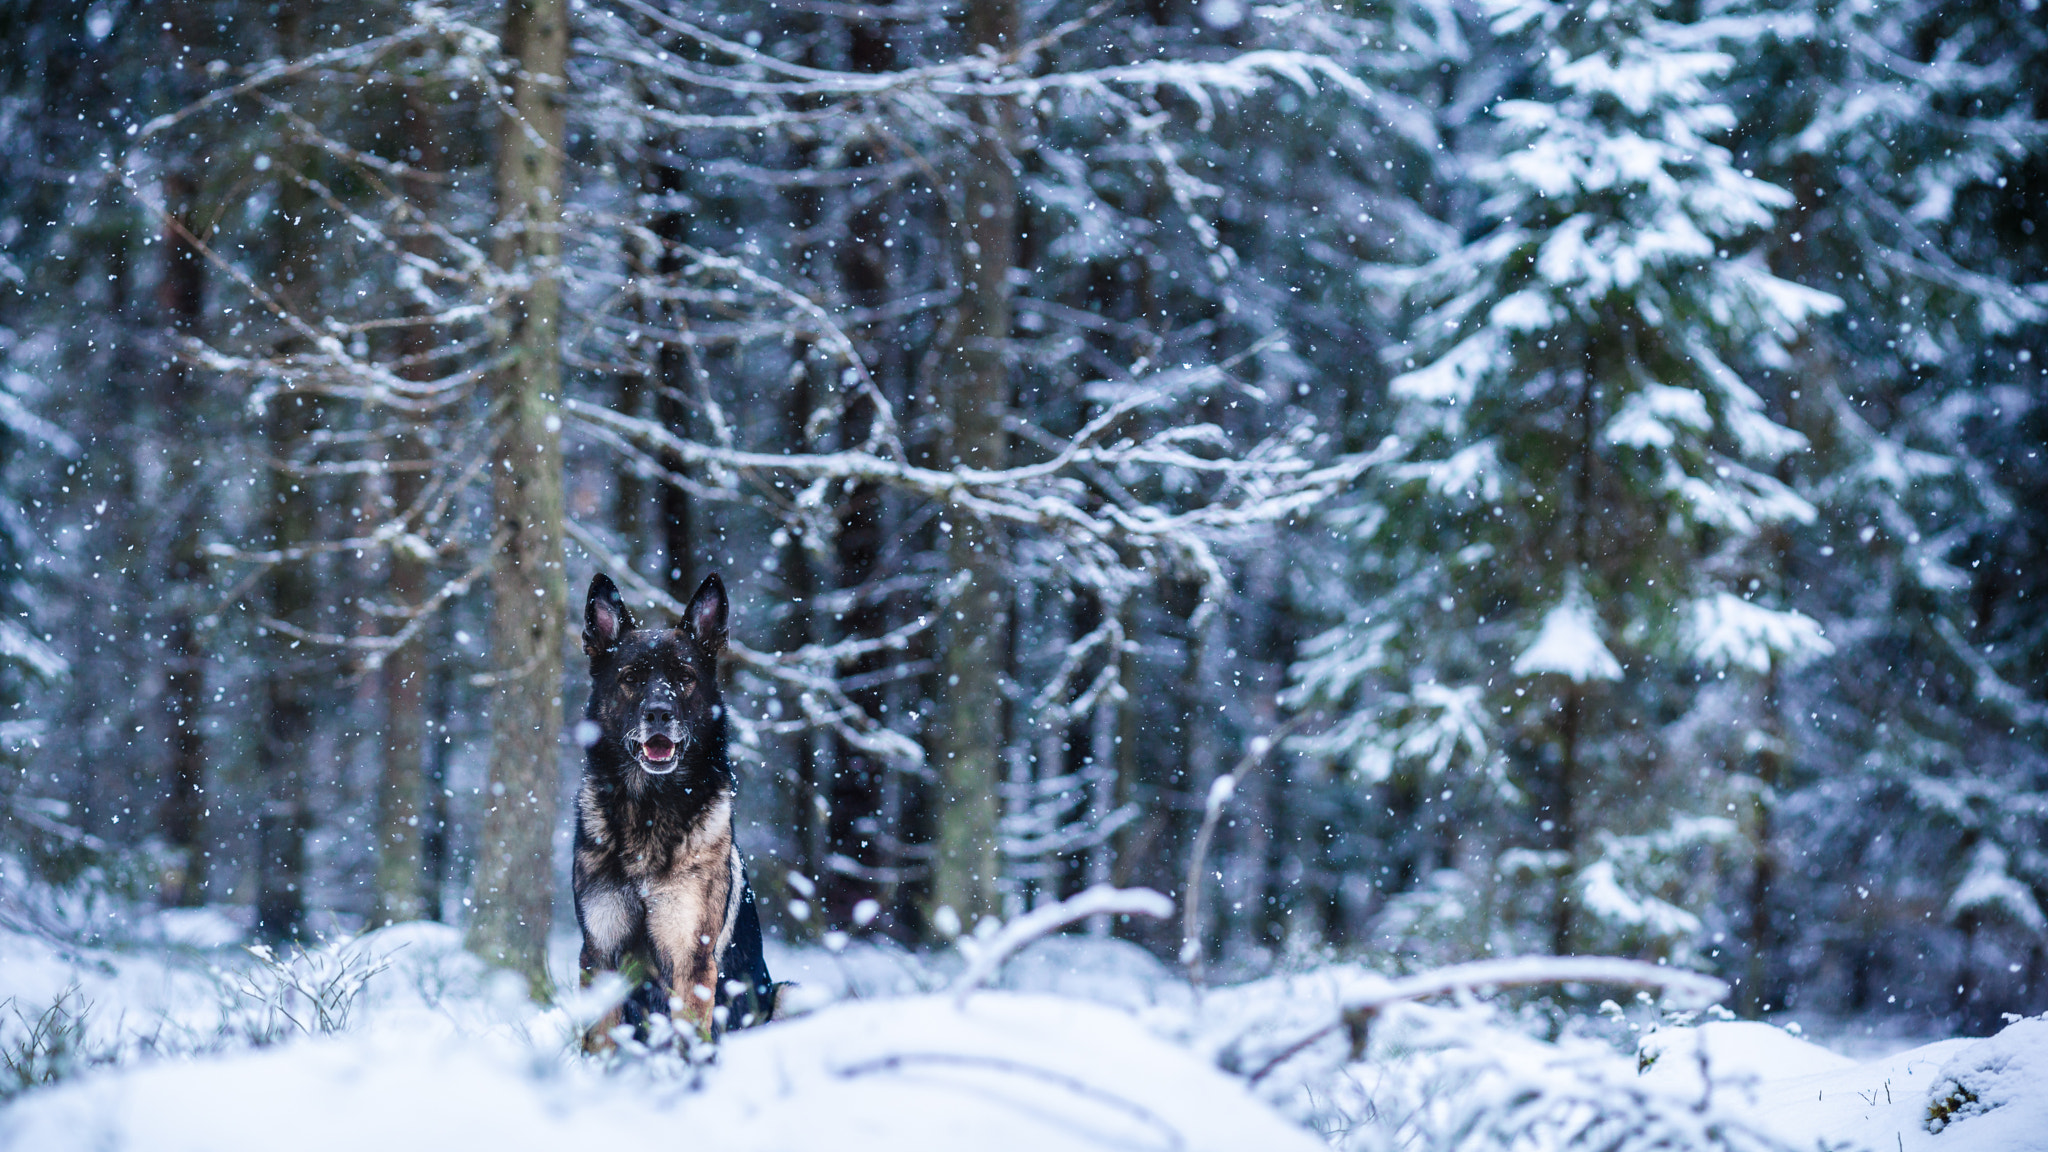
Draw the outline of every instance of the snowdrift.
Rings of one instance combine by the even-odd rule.
[[[154,1064],[36,1093],[0,1117],[0,1144],[20,1149],[139,1152],[267,1152],[283,1144],[310,1152],[403,1152],[475,1147],[501,1150],[639,1146],[656,1137],[722,1150],[829,1148],[842,1150],[1136,1148],[1313,1152],[1321,1143],[1254,1099],[1241,1084],[1144,1030],[1129,1015],[1101,1006],[1046,997],[991,992],[956,1008],[949,996],[843,1003],[784,1025],[732,1037],[712,1065],[679,1079],[601,1072],[535,1056],[519,1045],[416,1030],[377,1028],[347,1038],[311,1040],[240,1056]]]
[[[390,1152],[484,1146],[501,1152],[682,1141],[702,1148],[914,1152],[921,1149],[1452,1150],[1571,1148],[2016,1152],[2048,1146],[2048,1019],[2018,1021],[1993,1038],[1950,1040],[1858,1063],[1771,1025],[1726,1020],[1694,1025],[1638,1002],[1539,1040],[1530,1020],[1471,998],[1386,1008],[1360,1036],[1340,1027],[1304,1045],[1349,1006],[1396,986],[1364,966],[1339,964],[1200,993],[1135,946],[1068,936],[1038,941],[1003,970],[998,987],[953,995],[960,956],[922,957],[869,944],[779,953],[777,971],[803,981],[793,1019],[730,1037],[709,1060],[646,1052],[598,1063],[575,1054],[573,1038],[595,1005],[586,997],[543,1011],[463,951],[456,931],[431,923],[401,926],[301,955],[265,958],[222,947],[206,924],[185,924],[123,951],[65,946],[27,935],[0,933],[0,1046],[17,1063],[40,1007],[62,997],[74,1008],[70,1063],[57,1083],[22,1091],[0,1110],[0,1149],[46,1152],[225,1152],[277,1148]]]

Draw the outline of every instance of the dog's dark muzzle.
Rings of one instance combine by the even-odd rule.
[[[640,721],[635,730],[633,741],[635,754],[643,769],[653,775],[664,775],[676,769],[686,742],[673,691],[663,685],[650,692],[642,706]]]

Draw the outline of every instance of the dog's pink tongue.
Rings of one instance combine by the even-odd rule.
[[[666,761],[672,757],[674,750],[674,744],[665,737],[656,736],[651,738],[644,743],[643,748],[644,753],[649,760],[659,762]]]

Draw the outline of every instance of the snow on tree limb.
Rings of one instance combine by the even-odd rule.
[[[962,938],[962,952],[971,951],[968,966],[952,986],[956,1004],[964,1006],[968,994],[992,977],[1009,957],[1035,940],[1096,915],[1140,915],[1159,920],[1172,915],[1174,903],[1161,893],[1145,888],[1122,889],[1099,884],[1063,901],[1039,908],[1016,918],[987,938]]]
[[[1583,594],[1573,585],[1564,600],[1545,612],[1538,637],[1515,659],[1512,669],[1515,675],[1562,674],[1576,684],[1592,680],[1612,681],[1622,679],[1622,667],[1600,638],[1597,616]]]
[[[1717,978],[1683,969],[1612,957],[1525,956],[1460,964],[1396,979],[1372,994],[1346,1004],[1337,1018],[1280,1050],[1247,1077],[1255,1084],[1286,1062],[1341,1028],[1351,1032],[1355,1049],[1361,1043],[1364,1029],[1374,1015],[1395,1004],[1448,994],[1545,985],[1592,984],[1661,989],[1676,1006],[1699,1008],[1726,998],[1730,986]]]

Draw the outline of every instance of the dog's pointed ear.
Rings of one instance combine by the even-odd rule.
[[[727,637],[728,599],[719,575],[714,573],[707,576],[687,605],[684,617],[684,624],[705,650],[715,655],[725,648]]]
[[[615,584],[608,576],[600,572],[594,575],[587,594],[583,646],[587,656],[595,659],[616,649],[622,637],[637,627]]]

